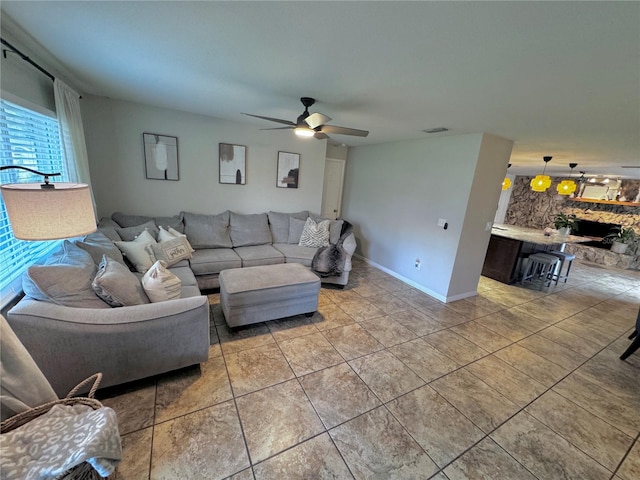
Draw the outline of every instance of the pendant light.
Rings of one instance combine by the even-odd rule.
[[[545,164],[542,174],[535,177],[531,180],[530,185],[532,190],[538,192],[544,192],[550,187],[551,183],[551,178],[547,175],[545,175],[546,167],[548,163],[553,158],[550,156],[544,156],[543,160]]]
[[[557,186],[557,190],[558,194],[563,195],[570,195],[576,191],[577,187],[575,182],[571,178],[573,169],[579,164],[575,163],[570,163],[570,172],[569,179],[561,181]]]
[[[512,183],[510,178],[507,176],[506,175],[502,183],[502,190],[505,191],[509,189],[510,188]],[[512,163],[509,163],[507,168],[510,168],[511,164]]]

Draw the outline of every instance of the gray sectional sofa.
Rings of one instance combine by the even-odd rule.
[[[96,372],[103,372],[102,387],[124,383],[206,361],[209,347],[209,303],[201,291],[219,287],[218,276],[225,269],[282,263],[300,263],[310,268],[317,248],[299,246],[298,242],[308,213],[300,212],[293,214],[272,212],[252,215],[239,215],[229,211],[216,215],[195,214],[184,212],[172,217],[152,217],[114,213],[110,219],[102,219],[97,232],[74,242],[66,241],[47,260],[45,265],[31,267],[23,282],[25,296],[6,314],[9,324],[30,353],[59,396],[63,396],[78,383]],[[144,297],[144,301],[124,301],[124,306],[114,308],[95,295],[95,279],[107,261],[133,267],[113,243],[131,239],[146,229],[156,235],[160,226],[183,232],[194,250],[191,256],[169,267],[169,271],[181,279],[180,298],[150,304],[143,292],[129,292],[135,299]],[[331,221],[330,244],[338,245],[342,256],[338,271],[320,274],[323,282],[346,285],[356,244],[354,236],[342,221]],[[143,273],[136,273],[138,280]]]

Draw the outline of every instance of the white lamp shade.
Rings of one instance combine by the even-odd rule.
[[[6,184],[1,186],[2,194],[11,226],[15,237],[24,240],[50,240],[68,238],[84,235],[96,231],[96,222],[91,195],[88,185],[73,183],[56,183],[54,188],[43,189],[38,183],[24,183],[22,184]]]

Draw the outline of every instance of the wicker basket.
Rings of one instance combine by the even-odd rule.
[[[55,405],[86,405],[96,410],[103,406],[99,401],[93,398],[102,378],[102,373],[96,373],[81,382],[69,392],[65,398],[49,402],[22,412],[7,419],[0,424],[0,433],[5,433],[13,430],[46,413]],[[97,480],[102,478],[94,468],[89,464],[85,462],[56,477],[56,480],[62,479],[67,480]],[[86,397],[73,397],[78,391],[90,382],[94,382]]]

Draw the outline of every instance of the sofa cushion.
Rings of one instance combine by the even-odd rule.
[[[286,263],[299,263],[305,266],[310,267],[315,254],[317,252],[317,248],[306,247],[302,246],[284,243],[277,243],[272,246],[284,255]]]
[[[269,211],[268,216],[273,243],[287,243],[289,236],[289,217],[304,220],[309,216],[309,211],[302,211],[295,213],[282,213]]]
[[[329,245],[329,239],[330,235],[329,232],[330,220],[323,220],[317,223],[311,218],[307,218],[299,243],[300,246],[313,247],[317,248],[324,247]]]
[[[265,213],[259,214],[242,215],[230,212],[230,226],[229,230],[231,239],[234,247],[240,247],[271,244],[272,239],[267,216]]]
[[[196,249],[219,248],[231,248],[232,244],[228,229],[229,227],[229,212],[227,211],[217,215],[205,215],[183,212],[184,220],[184,231],[191,245]]]
[[[98,268],[98,271],[92,283],[92,287],[95,293],[104,301],[112,307],[117,307],[139,305],[149,303],[149,299],[145,293],[139,279],[125,266],[105,254]]]
[[[131,227],[146,223],[152,220],[152,217],[148,216],[138,215],[133,215],[127,214],[120,212],[115,212],[111,215],[111,219],[117,223],[119,227]]]
[[[169,269],[169,271],[178,277],[181,281],[182,286],[197,286],[197,281],[195,276],[192,271],[187,264],[187,265],[179,267],[174,266]]]
[[[141,234],[144,230],[148,230],[154,239],[157,238],[158,232],[159,232],[158,228],[153,220],[149,220],[148,222],[134,226],[130,227],[118,228],[115,229],[123,241],[131,241]]]
[[[158,260],[144,275],[141,280],[142,287],[149,298],[153,303],[177,299],[181,297],[181,280],[173,273],[166,268],[166,263],[162,260]]]
[[[67,240],[65,240],[59,249],[55,250],[45,261],[44,265],[32,265],[23,276],[23,290],[26,295],[37,300],[73,307],[86,308],[111,308],[98,297],[93,290],[91,285],[97,270],[96,266],[92,258],[88,253]]]
[[[242,266],[242,260],[231,248],[216,248],[214,249],[206,249],[196,250],[190,260],[190,265],[192,270],[195,275],[200,275],[217,274],[224,269],[239,268]]]
[[[284,255],[271,245],[260,245],[258,246],[251,246],[234,248],[234,250],[238,256],[242,259],[242,267],[278,264],[285,263]]]
[[[115,244],[104,234],[99,230],[86,236],[80,241],[75,242],[76,245],[90,254],[96,265],[99,265],[102,261],[103,255],[106,255],[124,265],[124,259],[121,252]]]
[[[181,232],[183,231],[184,227],[182,214],[168,217],[160,216],[162,217],[155,217],[139,215],[132,215],[119,212],[114,212],[110,218],[117,223],[121,227],[134,227],[150,221],[154,221],[154,224],[158,226],[162,226],[166,228],[171,227]]]
[[[289,233],[287,243],[294,244],[298,244],[305,226],[306,220],[303,220],[295,218],[289,218]]]

